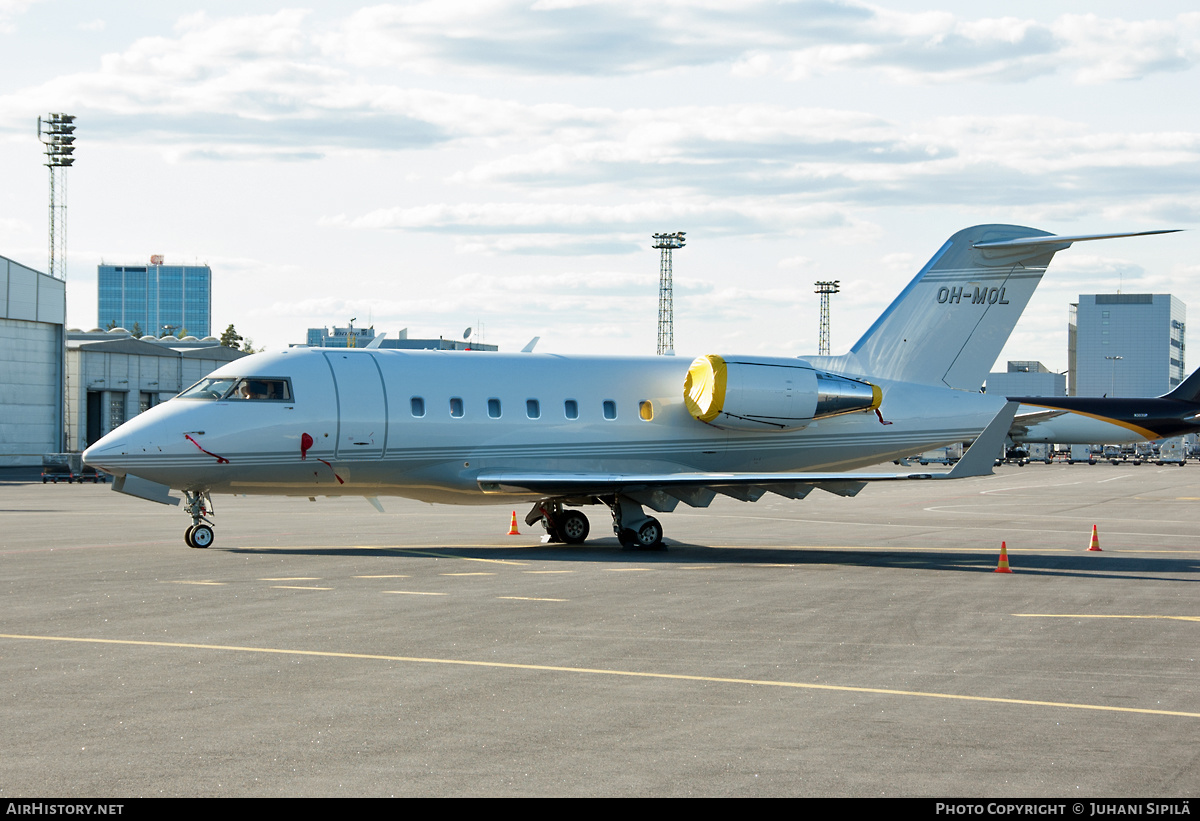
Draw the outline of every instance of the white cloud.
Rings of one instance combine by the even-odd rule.
[[[16,31],[16,27],[12,21],[24,14],[30,7],[41,0],[0,0],[0,34],[8,34]]]

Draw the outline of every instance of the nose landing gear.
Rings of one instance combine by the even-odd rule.
[[[215,538],[211,520],[207,518],[212,510],[211,498],[207,492],[197,493],[185,491],[186,506],[185,511],[192,516],[193,523],[185,532],[185,542],[189,548],[203,549],[210,547]]]

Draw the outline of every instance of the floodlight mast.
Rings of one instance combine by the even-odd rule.
[[[661,249],[657,355],[674,355],[673,324],[673,287],[672,250],[685,246],[685,231],[672,233],[661,233],[652,235],[655,243],[652,247]]]
[[[38,138],[45,145],[46,165],[50,170],[49,227],[49,245],[48,274],[65,281],[67,264],[67,222],[66,218],[67,202],[67,182],[66,169],[73,165],[75,116],[62,113],[52,113],[38,119]]]
[[[820,318],[818,355],[830,355],[830,295],[839,293],[839,281],[819,281],[814,283],[817,287],[816,293],[820,295]]]

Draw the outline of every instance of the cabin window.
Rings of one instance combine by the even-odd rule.
[[[413,417],[422,418],[425,414],[425,406],[423,397],[415,396],[411,398],[411,412]]]
[[[644,400],[639,403],[639,415],[642,420],[647,421],[652,421],[654,417],[654,412],[653,403],[649,400]]]
[[[497,398],[489,398],[487,404],[489,418],[497,419],[501,417],[501,401]]]
[[[564,403],[564,409],[565,417],[572,420],[578,418],[578,404],[576,400],[572,399],[567,399]]]
[[[540,402],[536,399],[528,399],[526,403],[527,409],[527,417],[530,419],[536,419],[540,418]]]
[[[450,415],[454,418],[460,418],[464,416],[464,406],[462,398],[456,397],[450,398]]]
[[[616,419],[617,415],[615,402],[612,400],[605,400],[603,403],[603,415],[605,419],[610,420]]]

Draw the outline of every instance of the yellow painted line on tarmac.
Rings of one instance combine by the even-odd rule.
[[[167,583],[197,585],[220,586],[227,584],[226,582],[210,581],[202,581],[198,580],[194,581],[184,580],[171,580],[164,583]]]
[[[306,581],[319,580],[320,577],[270,577],[266,578],[260,578],[259,581]]]
[[[448,594],[441,592],[406,591],[398,590],[394,590],[390,591],[382,591],[390,594],[407,595],[430,596],[443,596]]]
[[[706,566],[702,566],[684,565],[679,567],[679,569],[686,570],[702,570],[717,569],[718,566],[712,565]]]
[[[1200,719],[1200,713],[1073,702],[1061,702],[851,686],[638,671],[439,658],[417,657],[245,646],[152,641],[12,634],[0,634],[0,639],[188,649],[414,663],[544,672],[552,672],[634,678],[772,687],[800,690],[812,690],[925,698],[998,704],[1193,718]]]
[[[531,601],[558,602],[564,602],[568,601],[567,599],[555,598],[523,597],[519,596],[499,596],[498,599],[510,600]]]
[[[497,574],[490,572],[453,572],[451,573],[443,573],[438,575],[445,576],[493,576]]]
[[[976,547],[943,547],[923,546],[919,547],[899,546],[845,546],[823,545],[749,545],[744,544],[711,544],[708,548],[736,548],[759,547],[766,550],[842,551],[865,552],[909,552],[932,553],[973,553],[998,554],[1000,546]],[[1072,548],[1050,548],[1042,547],[1014,548],[1009,546],[1009,554],[1015,551],[1040,554],[1047,553],[1067,553],[1078,552]],[[779,563],[777,564],[753,564],[757,567],[798,567],[798,563]]]
[[[568,574],[576,572],[572,570],[536,570],[534,571],[523,571],[524,573],[531,574]]]
[[[610,572],[638,572],[651,570],[651,568],[641,567],[618,567],[616,568],[605,568]]]
[[[1192,621],[1200,622],[1200,616],[1145,615],[1141,614],[1049,614],[1027,613],[1011,614],[1017,617],[1052,618],[1099,619],[1148,619]]]
[[[273,585],[271,589],[312,590],[317,590],[326,591],[334,588],[329,587],[306,586],[286,585]]]
[[[353,578],[366,579],[377,579],[400,578],[409,578],[409,576],[404,574],[387,574],[383,575],[367,575],[353,576]]]
[[[385,549],[415,555],[458,560],[517,566],[527,566],[528,563],[508,560],[488,559],[473,557],[458,556],[453,554],[428,551],[415,550],[392,546],[382,546],[370,549]],[[497,547],[493,545],[463,545],[455,547],[463,548],[474,547]]]

